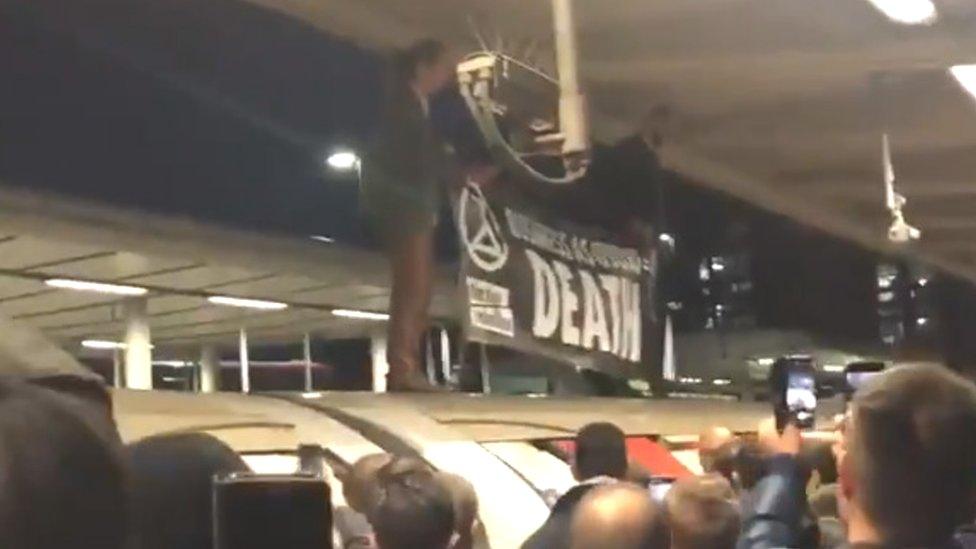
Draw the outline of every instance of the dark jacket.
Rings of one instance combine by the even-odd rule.
[[[586,494],[600,484],[580,484],[571,489],[559,499],[553,507],[550,516],[542,526],[522,545],[522,549],[561,549],[570,547],[570,529],[572,516],[577,506]]]
[[[362,165],[362,196],[364,213],[374,222],[383,224],[392,223],[398,231],[405,225],[432,223],[438,210],[445,160],[443,145],[436,135],[421,100],[407,87],[390,93],[383,109],[379,132],[367,152]]]
[[[806,474],[795,458],[781,454],[769,460],[766,475],[755,487],[752,493],[755,509],[743,516],[743,525],[737,549],[803,548],[811,544],[804,540],[804,524],[807,507],[805,490]],[[944,545],[927,549],[968,549],[974,538],[972,534],[963,531],[952,541]],[[881,545],[865,544],[845,545],[843,549],[890,549]]]

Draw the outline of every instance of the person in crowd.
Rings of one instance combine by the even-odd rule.
[[[660,519],[660,511],[645,489],[629,483],[616,483],[596,487],[583,497],[572,516],[569,545],[570,549],[655,549],[655,525]]]
[[[479,505],[477,495],[471,483],[458,475],[442,472],[436,472],[435,477],[450,493],[454,506],[455,522],[455,530],[457,534],[457,540],[452,549],[471,549],[474,544],[475,531],[480,527],[478,520]]]
[[[418,467],[415,460],[393,460],[378,472],[380,495],[370,516],[378,549],[448,549],[454,540],[457,521],[455,515],[455,504],[450,491],[428,467]]]
[[[699,434],[698,443],[699,461],[703,472],[708,473],[721,472],[717,470],[720,462],[724,463],[726,460],[720,460],[720,453],[727,450],[736,439],[735,435],[728,428],[721,426],[711,426],[704,430]]]
[[[582,428],[577,435],[573,465],[573,473],[579,484],[571,489],[557,500],[548,519],[523,545],[523,549],[553,549],[569,547],[570,527],[573,512],[586,494],[596,486],[614,483],[626,477],[628,470],[628,463],[625,434],[613,424],[600,422],[590,424]]]
[[[82,415],[78,414],[78,403],[52,390],[34,386],[5,376],[0,378],[0,547],[15,549],[61,549],[69,547],[97,547],[101,549],[120,549],[124,546],[127,514],[125,477],[121,446],[105,436]]]
[[[393,278],[388,331],[389,391],[428,392],[435,390],[421,370],[421,339],[427,327],[427,316],[432,293],[436,227],[446,160],[441,142],[436,136],[430,120],[430,99],[452,82],[454,66],[445,45],[430,39],[417,42],[395,56],[388,96],[378,137],[369,149],[361,167],[363,209],[369,225],[387,248]]]
[[[725,477],[717,474],[709,474],[704,476],[684,478],[676,482],[669,492],[665,501],[666,511],[671,534],[671,549],[734,549],[740,532],[740,515],[732,486]]]
[[[877,376],[855,395],[839,456],[839,482],[841,499],[845,500],[848,544],[860,548],[883,547],[952,548],[957,530],[976,516],[976,409],[976,385],[945,368],[933,365],[900,366]],[[804,481],[796,458],[800,450],[800,432],[790,424],[780,434],[767,421],[759,434],[772,455],[767,476],[756,486],[758,506],[745,521],[739,548],[797,547],[805,504]]]
[[[349,508],[365,516],[369,515],[379,496],[379,485],[378,472],[392,461],[394,457],[384,453],[377,453],[364,456],[355,462],[342,480],[343,484],[342,490],[344,498]]]
[[[217,476],[249,471],[248,466],[236,452],[215,437],[201,432],[152,436],[131,444],[125,449],[130,475],[132,549],[210,549],[213,545],[213,479]]]

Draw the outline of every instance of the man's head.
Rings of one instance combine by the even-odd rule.
[[[411,466],[394,472],[396,461],[380,470],[380,496],[371,517],[379,549],[446,549],[450,545],[456,526],[454,502],[450,490],[429,470],[420,470]]]
[[[350,508],[364,515],[369,515],[378,498],[379,485],[377,475],[379,470],[388,464],[394,458],[387,454],[379,453],[365,456],[356,461],[343,479],[343,495]]]
[[[201,433],[186,433],[154,436],[129,445],[126,449],[129,470],[130,504],[132,515],[132,537],[138,549],[165,549],[175,547],[186,549],[207,549],[212,547],[213,525],[213,477],[250,470],[239,455],[224,443],[210,435]]]
[[[672,549],[731,549],[735,547],[740,528],[740,512],[734,501],[735,495],[729,482],[721,475],[714,474],[687,478],[676,482],[669,492],[666,499],[666,508],[671,533]]]
[[[976,397],[976,386],[945,368],[929,365],[898,367],[876,377],[857,393],[852,404],[851,422],[845,434],[845,453],[841,466],[841,486],[844,496],[850,500],[852,534],[858,530],[855,519],[867,523],[865,529],[874,531],[881,542],[893,542],[906,546],[923,546],[943,543],[950,538],[958,525],[971,522],[976,514]]]
[[[571,526],[571,549],[597,549],[611,547],[618,549],[652,549],[654,545],[656,525],[660,515],[647,490],[628,483],[618,483],[594,488],[581,500],[573,516]]]
[[[447,87],[453,79],[455,66],[447,48],[442,42],[431,39],[423,39],[398,52],[396,59],[397,70],[405,82],[423,95],[428,96],[438,93]]]
[[[621,479],[626,477],[628,466],[625,435],[618,427],[609,423],[592,423],[582,428],[576,438],[574,469],[574,474],[578,480],[584,480],[600,476],[605,476]]]
[[[730,444],[736,440],[735,436],[728,428],[720,426],[711,426],[700,433],[698,443],[699,459],[703,471],[707,473],[715,472],[720,452]]]
[[[0,378],[0,547],[27,547],[39,549],[53,549],[63,547],[97,547],[111,549],[124,547],[127,513],[124,469],[119,444],[110,440],[78,414],[76,403],[50,390],[30,386],[10,379]]]

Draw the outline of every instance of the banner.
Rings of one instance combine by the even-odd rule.
[[[468,340],[503,346],[560,359],[582,366],[633,374],[645,358],[652,359],[647,347],[658,347],[645,337],[651,303],[653,257],[643,257],[637,248],[620,245],[612,235],[562,219],[517,191],[508,181],[495,181],[482,187],[470,181],[457,199],[456,208],[459,236],[463,248],[462,277]]]

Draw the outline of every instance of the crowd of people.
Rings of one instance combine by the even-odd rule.
[[[772,419],[759,426],[756,435],[740,436],[719,426],[705,430],[698,445],[703,474],[674,480],[655,478],[628,461],[626,436],[610,423],[592,423],[579,430],[571,466],[578,483],[553,503],[549,518],[522,546],[526,549],[595,549],[938,548],[976,548],[976,385],[938,365],[899,366],[877,376],[854,396],[831,444],[811,444],[793,424],[779,430]],[[164,434],[124,446],[116,433],[99,424],[90,402],[48,387],[0,378],[0,547],[41,549],[71,547],[158,549],[213,547],[214,477],[249,471],[241,457],[217,439],[205,434]],[[488,546],[474,488],[464,478],[435,470],[419,456],[368,455],[337,474],[342,486],[333,515],[336,547],[390,549],[465,549]]]

